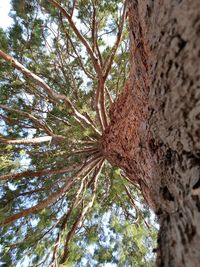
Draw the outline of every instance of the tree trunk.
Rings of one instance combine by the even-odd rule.
[[[195,267],[200,266],[200,47],[200,4],[198,0],[145,0],[141,1],[129,0],[129,8],[128,12],[129,18],[131,53],[131,69],[130,78],[124,90],[110,110],[111,121],[103,136],[102,148],[107,159],[113,164],[121,168],[131,180],[140,185],[144,198],[157,214],[160,224],[160,229],[158,237],[157,260],[157,265],[166,267],[181,266]]]

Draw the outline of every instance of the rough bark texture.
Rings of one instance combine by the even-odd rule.
[[[129,14],[132,63],[130,78],[123,93],[111,109],[111,122],[103,137],[103,150],[108,160],[113,164],[121,167],[128,176],[141,187],[144,197],[157,214],[160,222],[160,229],[158,239],[158,250],[157,265],[167,267],[180,266],[195,267],[200,266],[200,194],[198,194],[200,185],[200,46],[200,2],[196,0],[147,0],[141,1],[129,0]]]

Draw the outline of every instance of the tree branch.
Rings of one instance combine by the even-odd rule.
[[[99,77],[102,77],[102,70],[98,61],[98,59],[93,52],[91,46],[90,48],[90,44],[88,42],[80,32],[73,21],[70,15],[57,1],[53,0],[46,0],[50,3],[60,11],[68,21],[75,34],[77,37],[85,47],[89,54],[93,63],[93,65]]]
[[[0,143],[7,144],[20,145],[18,144],[25,145],[33,145],[42,143],[47,142],[51,143],[52,142],[64,141],[65,138],[62,136],[56,135],[52,135],[54,136],[46,136],[33,138],[27,139],[19,139],[11,140],[3,138],[0,137]]]
[[[92,49],[93,51],[97,56],[98,57],[101,68],[102,68],[103,64],[102,56],[101,55],[98,44],[98,34],[97,17],[97,13],[96,15],[97,11],[96,8],[97,4],[95,0],[92,0],[93,12],[92,17],[92,21],[91,25],[92,25],[91,29],[92,35],[91,33],[92,37]]]
[[[90,202],[84,207],[80,213],[78,218],[76,220],[71,229],[68,233],[65,240],[64,250],[60,264],[65,263],[67,259],[69,251],[69,243],[75,232],[78,226],[83,220],[85,216],[88,211],[93,205],[96,195],[96,191],[98,178],[104,163],[104,161],[101,161],[100,165],[96,169],[94,172],[94,179],[93,177],[94,183],[92,193],[92,198]]]
[[[96,6],[94,2],[92,1],[93,10],[91,27],[92,43],[92,49],[93,53],[95,53],[96,43],[97,34],[96,29]]]
[[[0,51],[0,57],[1,57],[5,60],[10,63],[17,69],[21,71],[26,77],[30,78],[36,82],[36,84],[37,84],[42,87],[49,96],[59,101],[64,101],[71,109],[75,118],[79,123],[81,122],[85,125],[90,127],[99,135],[100,135],[99,131],[93,126],[87,118],[80,113],[78,111],[74,106],[70,100],[63,94],[59,94],[56,92],[45,83],[43,79],[33,73],[16,60],[2,51],[1,49]]]
[[[12,173],[5,175],[0,176],[0,180],[16,180],[22,178],[33,177],[37,177],[47,175],[51,175],[64,173],[69,172],[76,170],[78,169],[76,168],[80,168],[80,165],[74,164],[71,166],[66,168],[60,169],[55,169],[51,170],[49,169],[45,169],[37,171],[27,171],[19,173]]]
[[[105,86],[105,91],[107,95],[110,106],[114,103],[113,99],[109,91],[107,86]]]
[[[14,109],[5,105],[0,104],[0,108],[10,111],[14,113],[19,113],[20,115],[28,117],[36,126],[44,130],[48,135],[52,136],[54,135],[52,131],[49,127],[48,125],[43,122],[42,122],[37,118],[35,116],[28,112],[17,109]]]
[[[124,5],[122,16],[118,27],[118,31],[116,40],[114,46],[113,46],[109,55],[105,61],[104,63],[104,67],[103,69],[104,73],[104,77],[107,78],[108,75],[112,65],[114,58],[114,57],[116,53],[118,48],[121,41],[123,30],[124,25],[126,17],[127,0],[125,0]]]
[[[76,49],[72,40],[70,36],[66,31],[65,29],[65,33],[75,53],[79,62],[80,66],[81,67],[83,71],[88,77],[89,78],[93,80],[95,80],[98,78],[96,77],[91,73],[84,67],[84,63],[82,62],[81,58]],[[64,28],[63,24],[62,27]]]
[[[101,128],[103,132],[108,125],[108,122],[107,117],[105,105],[105,80],[101,81],[100,79],[98,82],[98,85],[96,91],[95,102],[95,106],[97,114],[97,117],[101,127]]]
[[[47,207],[53,203],[69,189],[74,182],[74,180],[70,180],[65,183],[65,185],[55,192],[50,195],[47,199],[41,201],[41,202],[34,206],[30,208],[23,210],[20,212],[10,216],[0,223],[0,226],[3,226],[8,225],[14,222],[19,219],[29,215],[32,214],[36,213]]]

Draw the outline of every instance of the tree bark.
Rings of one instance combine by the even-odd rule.
[[[200,5],[198,0],[147,0],[141,1],[129,0],[128,7],[131,53],[131,68],[130,77],[123,92],[112,106],[110,113],[111,121],[103,136],[102,149],[106,158],[113,164],[121,168],[132,181],[139,185],[144,197],[150,206],[157,214],[160,224],[157,252],[157,266],[171,267],[176,266],[196,267],[200,265],[200,197],[199,193],[200,183],[200,50],[199,46],[200,40]]]

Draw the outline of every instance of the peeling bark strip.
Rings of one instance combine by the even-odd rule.
[[[150,206],[154,208],[160,222],[160,229],[158,239],[158,249],[157,266],[164,267],[195,267],[200,265],[200,198],[199,194],[200,182],[200,82],[200,52],[199,48],[200,38],[200,5],[198,0],[184,0],[180,1],[166,0],[158,1],[146,0],[142,1],[128,0],[131,50],[131,74],[124,91],[110,110],[111,122],[103,136],[103,148],[105,156],[112,164],[121,167],[131,180],[139,185],[144,196]]]

